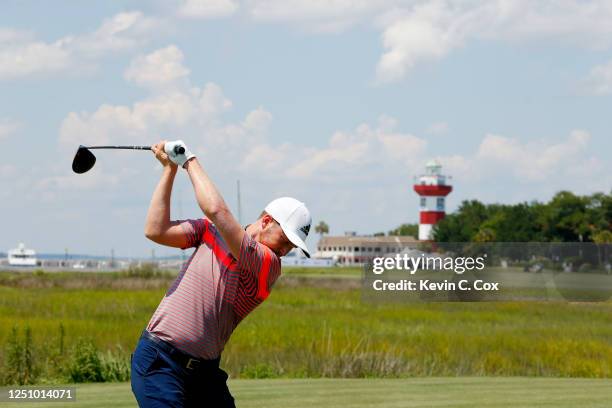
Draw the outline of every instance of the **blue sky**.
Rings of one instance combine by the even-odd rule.
[[[350,229],[365,233],[389,230],[404,222],[416,222],[419,202],[411,187],[413,176],[420,173],[426,161],[436,157],[453,177],[454,190],[447,201],[450,212],[464,199],[510,203],[535,200],[545,201],[562,188],[583,194],[612,189],[610,154],[612,150],[612,7],[608,1],[552,1],[276,0],[179,0],[170,2],[54,2],[52,6],[29,1],[4,3],[0,22],[0,144],[6,154],[0,165],[0,210],[3,215],[0,250],[12,249],[20,240],[41,252],[109,253],[112,247],[118,256],[147,256],[153,246],[141,234],[149,198],[161,171],[151,155],[140,152],[99,152],[96,168],[84,175],[71,174],[70,163],[78,144],[150,144],[162,138],[183,138],[199,157],[234,209],[236,179],[241,179],[243,220],[246,224],[274,197],[287,194],[302,199],[311,208],[315,222],[325,220],[336,235]],[[179,174],[173,198],[173,218],[201,216],[185,174]],[[172,254],[172,250],[156,247],[157,255]],[[316,235],[308,243],[314,248]]]

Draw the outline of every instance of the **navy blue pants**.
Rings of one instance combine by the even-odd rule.
[[[228,376],[224,371],[217,367],[212,369],[200,370],[192,372],[175,361],[159,346],[154,342],[142,336],[132,357],[131,368],[131,387],[140,408],[193,407],[235,408],[234,400],[230,393],[226,383]]]

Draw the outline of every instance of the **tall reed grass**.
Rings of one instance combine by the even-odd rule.
[[[509,376],[612,377],[612,303],[425,303],[384,305],[362,303],[359,289],[341,279],[299,279],[281,279],[268,299],[236,329],[223,354],[223,365],[233,377],[252,378],[288,377],[350,377],[357,378],[423,376]],[[22,350],[27,341],[34,363],[27,377],[38,382],[67,380],[124,380],[129,370],[129,355],[135,346],[140,334],[165,292],[166,285],[151,289],[145,284],[109,287],[109,282],[127,278],[103,278],[98,288],[73,282],[75,286],[0,285],[0,367],[13,367],[16,361],[27,361],[26,352],[15,352],[11,327],[17,327]],[[89,362],[99,369],[92,376],[71,374],[70,365],[77,358],[79,347],[95,357]],[[29,341],[25,335],[26,326],[30,328]]]

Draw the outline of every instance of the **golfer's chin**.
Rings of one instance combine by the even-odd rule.
[[[282,250],[278,250],[280,249],[273,248],[267,245],[266,245],[272,252],[276,254],[279,258],[285,255],[287,254]]]
[[[259,243],[260,243],[268,248],[275,254],[280,258],[280,257],[285,256],[287,251],[272,244],[267,242],[264,240],[260,240]]]

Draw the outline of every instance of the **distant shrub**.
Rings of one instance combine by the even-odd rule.
[[[143,278],[147,279],[154,278],[166,278],[174,276],[170,271],[159,269],[157,265],[153,263],[144,263],[140,264],[134,264],[129,266],[129,268],[122,273],[124,276],[131,277]]]
[[[46,355],[40,355],[40,359],[44,366],[41,381],[44,382],[46,381],[51,383],[55,382],[59,379],[64,379],[65,377],[66,366],[65,339],[66,334],[64,325],[60,321],[58,328],[58,334],[56,342],[49,338],[47,340],[47,346],[45,347]]]
[[[74,349],[72,360],[68,368],[68,376],[70,381],[75,383],[92,382],[104,382],[103,371],[103,365],[96,347],[91,340],[81,339],[77,343]]]
[[[32,336],[30,327],[26,325],[23,336],[20,340],[18,327],[14,325],[7,341],[5,353],[5,366],[3,383],[10,384],[26,385],[35,383],[39,372],[38,367],[35,363],[35,357],[33,347]]]
[[[88,339],[80,339],[77,343],[74,349],[71,362],[67,371],[69,381],[77,383],[90,382],[121,382],[128,381],[130,377],[130,368],[129,361],[121,351],[114,353],[110,351],[103,353],[100,352],[92,341]]]
[[[276,378],[280,376],[280,375],[275,368],[268,364],[262,363],[256,363],[258,364],[244,366],[240,373],[241,378],[257,379]]]
[[[108,351],[101,356],[102,370],[102,376],[105,382],[124,382],[129,380],[130,376],[130,366],[129,359],[125,358],[121,352],[117,353],[113,353]]]
[[[338,348],[338,338],[329,330],[322,338],[313,340],[311,347],[307,354],[303,357],[308,367],[307,372],[312,376],[352,378],[387,377],[397,377],[406,372],[408,365],[399,352],[393,346],[385,350],[378,349],[372,342],[370,337],[366,336],[356,339],[345,339],[341,342],[342,346]]]

